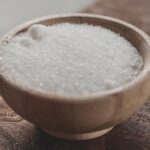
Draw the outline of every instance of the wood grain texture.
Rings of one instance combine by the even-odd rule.
[[[20,120],[16,119],[16,117],[12,117],[11,120],[7,120],[6,122],[5,117],[6,119],[7,115],[3,116],[1,116],[0,127],[0,149],[3,150],[9,149],[12,150],[34,150],[32,149],[39,150],[149,150],[150,148],[150,127],[149,129],[150,123],[150,101],[148,101],[146,105],[136,114],[129,119],[129,120],[115,128],[113,131],[103,137],[88,141],[80,142],[71,142],[63,140],[56,139],[51,137],[47,135],[31,124],[26,121],[25,121],[20,118]],[[9,111],[9,116],[11,115],[16,116],[12,110]],[[6,104],[4,108],[9,110],[9,108]],[[0,99],[0,100],[3,104],[3,99]],[[4,109],[0,110],[3,111]]]
[[[150,34],[150,11],[149,7],[150,5],[150,1],[148,0],[111,0],[96,0],[96,1],[93,5],[86,9],[82,11],[82,12],[98,14],[114,17],[118,18],[125,21],[129,22],[137,26],[142,29],[149,34]]]
[[[82,142],[71,142],[60,140],[50,137],[29,123],[23,120],[18,116],[5,104],[0,97],[0,150],[8,150],[6,149],[15,150],[149,150],[150,148],[150,101],[148,101],[144,107],[137,113],[125,122],[117,127],[110,133],[100,138],[94,140]],[[98,0],[96,4],[89,8],[84,11],[87,12],[108,15],[122,19],[136,25],[144,30],[150,34],[150,9],[149,11],[150,1],[148,0],[115,0]]]

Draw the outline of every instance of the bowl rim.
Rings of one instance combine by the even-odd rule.
[[[103,99],[103,98],[118,94],[122,92],[122,91],[126,91],[131,89],[138,85],[145,80],[143,79],[148,77],[147,76],[150,74],[150,59],[148,59],[149,64],[148,66],[147,64],[145,68],[145,62],[144,63],[143,69],[141,71],[135,78],[128,82],[123,85],[119,86],[119,87],[108,90],[101,91],[99,92],[91,93],[84,95],[76,95],[70,96],[56,93],[52,93],[47,91],[41,90],[37,90],[34,88],[29,88],[25,86],[22,86],[5,77],[4,75],[0,73],[0,81],[5,82],[10,86],[24,93],[34,96],[38,97],[43,98],[50,101],[51,100],[71,103],[75,103],[79,101],[86,102],[90,101]],[[148,45],[150,49],[150,37],[143,31],[137,27],[133,25],[122,20],[107,16],[91,14],[75,13],[71,13],[73,14],[66,14],[54,15],[46,16],[34,19],[30,21],[28,21],[20,25],[13,29],[0,39],[0,46],[4,43],[6,43],[15,35],[21,32],[26,29],[30,26],[34,24],[37,24],[41,22],[53,19],[58,19],[70,17],[76,17],[85,18],[83,17],[90,18],[101,19],[119,24],[132,30],[142,37]],[[149,57],[150,55],[150,50],[149,51]]]

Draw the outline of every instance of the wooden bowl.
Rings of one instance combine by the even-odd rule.
[[[61,15],[45,17],[28,22],[18,27],[10,32],[5,36],[1,39],[0,44],[8,42],[15,35],[26,30],[33,24],[39,24],[50,25],[63,22],[78,23],[78,24],[85,23],[96,25],[100,25],[119,33],[131,42],[139,51],[143,58],[144,62],[143,68],[138,76],[130,82],[118,88],[113,89],[102,93],[92,94],[89,96],[85,96],[67,97],[53,94],[45,92],[38,92],[35,90],[30,90],[24,87],[19,86],[15,81],[8,79],[2,71],[0,74],[0,88],[1,94],[10,107],[20,115],[24,118],[50,134],[57,137],[67,139],[80,140],[91,139],[102,135],[110,131],[113,127],[127,119],[129,117],[141,107],[150,95],[150,40],[148,36],[142,31],[136,27],[130,24],[117,19],[112,18],[103,16],[92,15],[86,14],[72,14],[68,15]]]

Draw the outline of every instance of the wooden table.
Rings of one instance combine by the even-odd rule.
[[[56,139],[47,135],[41,131],[31,124],[21,118],[12,111],[4,102],[2,98],[0,98],[0,150],[150,150],[150,99],[141,110],[125,122],[116,127],[116,128],[106,135],[100,138],[88,141],[80,142],[60,140],[61,139]],[[111,16],[116,17],[129,22],[141,28],[150,35],[150,0],[96,0],[98,1],[82,12],[99,14]]]

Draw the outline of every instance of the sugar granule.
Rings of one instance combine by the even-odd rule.
[[[46,26],[37,24],[30,27],[27,31],[16,36],[6,45],[0,47],[0,71],[9,79],[13,80],[16,84],[40,91],[46,91],[50,93],[62,94],[67,96],[84,95],[101,92],[105,90],[109,90],[125,84],[130,81],[138,75],[142,68],[143,64],[142,58],[135,47],[123,37],[112,31],[103,27],[84,24],[61,23],[56,25]]]

